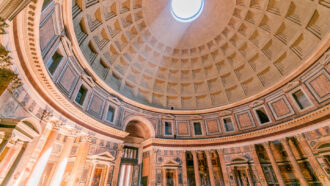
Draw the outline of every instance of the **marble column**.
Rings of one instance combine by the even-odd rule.
[[[293,168],[294,173],[297,178],[302,186],[307,186],[309,185],[306,180],[297,161],[296,160],[292,151],[288,143],[286,138],[282,139],[281,138],[281,142],[284,148],[288,155],[288,158]]]
[[[115,164],[113,172],[113,175],[112,184],[110,185],[117,186],[119,177],[118,179],[121,164],[121,160],[123,152],[123,149],[124,145],[120,144],[119,146],[118,144],[118,149],[116,157]]]
[[[185,151],[182,151],[181,155],[182,165],[182,172],[183,186],[187,186],[187,166],[186,159],[186,155]]]
[[[264,144],[263,142],[263,145],[269,158],[273,169],[275,173],[275,175],[279,184],[281,185],[279,186],[285,186],[285,183],[281,174],[281,172],[277,164],[272,151],[270,147],[269,142],[265,142]]]
[[[309,162],[311,166],[316,174],[316,175],[323,185],[330,185],[330,181],[326,175],[325,175],[323,170],[313,153],[313,152],[303,135],[304,134],[298,134],[296,137],[299,143],[299,145],[302,150],[307,156]]]
[[[211,186],[215,186],[215,181],[213,167],[211,157],[210,151],[205,151],[206,156],[207,160],[207,163],[209,171],[210,182]]]
[[[63,149],[57,162],[49,185],[52,186],[56,186],[60,185],[62,179],[64,174],[65,168],[67,163],[67,159],[68,159],[73,145],[74,143],[75,137],[72,135],[67,135],[64,144]]]
[[[193,156],[193,160],[194,168],[195,178],[196,186],[200,186],[201,184],[201,180],[200,178],[199,167],[197,153],[196,151],[191,151],[191,152]]]
[[[18,140],[14,140],[16,141],[13,141],[10,148],[8,153],[6,155],[5,159],[3,159],[0,170],[0,183],[2,183],[4,178],[5,178],[8,172],[12,166],[16,159],[16,158],[20,152],[23,145],[23,142]]]
[[[95,172],[97,162],[96,164],[96,162],[92,162],[92,166],[91,173],[89,177],[88,184],[88,186],[92,185],[93,180]]]
[[[262,167],[260,163],[258,155],[255,148],[255,147],[254,143],[253,145],[250,145],[250,149],[252,153],[252,157],[255,165],[256,166],[256,170],[258,174],[260,180],[260,184],[263,186],[267,186],[268,185],[266,180],[265,177]]]
[[[14,157],[16,150],[17,147],[15,147],[16,143],[16,141],[12,140],[10,141],[12,142],[7,142],[6,148],[7,148],[4,152],[3,156],[4,156],[0,163],[0,181],[2,176],[5,172],[5,170],[8,165],[9,164],[10,164],[12,158]]]
[[[2,136],[2,141],[0,145],[0,156],[7,145],[12,135],[11,133],[5,133],[3,137]]]
[[[106,170],[104,182],[104,185],[107,185],[109,177],[110,165],[106,165]]]
[[[79,145],[77,155],[73,164],[73,165],[69,179],[68,183],[66,184],[69,186],[74,186],[78,185],[78,183],[83,172],[86,160],[89,150],[91,137],[89,136],[84,136],[80,137],[80,139],[81,141]]]
[[[23,153],[24,154],[27,144],[28,143],[21,142],[17,142],[22,144],[22,148],[21,146],[20,151],[15,159],[15,160],[7,173],[2,183],[1,182],[1,186],[3,186],[10,185],[8,183],[10,180],[13,174],[22,158]]]
[[[226,167],[224,156],[223,149],[219,149],[217,150],[220,162],[221,168],[223,179],[225,185],[230,185],[229,178]]]
[[[53,146],[56,140],[56,138],[59,132],[60,127],[64,124],[58,121],[53,121],[52,124],[52,128],[41,151],[40,152],[36,162],[33,168],[29,177],[27,185],[30,186],[34,186],[38,184],[44,170],[47,164],[49,158],[52,151]]]

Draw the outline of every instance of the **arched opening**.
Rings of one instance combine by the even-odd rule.
[[[151,138],[151,133],[143,123],[137,120],[133,120],[128,123],[125,131],[129,133],[127,140],[135,140],[132,142],[139,143],[140,143],[150,138]]]
[[[130,134],[126,137],[125,142],[128,143],[139,144],[146,140],[155,136],[155,134],[153,126],[150,121],[144,118],[141,118],[137,116],[136,116],[127,120],[126,124],[125,125],[125,131],[129,133]]]
[[[124,140],[124,144],[123,154],[121,159],[120,172],[118,186],[134,185],[138,185],[139,182],[142,182],[142,186],[147,177],[143,177],[142,172],[149,172],[147,171],[142,171],[142,169],[148,170],[149,163],[145,164],[146,160],[142,158],[142,147],[141,143],[151,138],[155,137],[155,132],[154,128],[152,124],[148,119],[138,116],[133,116],[128,118],[124,124],[124,130],[129,134]]]

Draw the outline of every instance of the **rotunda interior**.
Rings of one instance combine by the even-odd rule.
[[[0,186],[211,186],[241,186],[330,185],[330,21],[330,0],[0,0]]]

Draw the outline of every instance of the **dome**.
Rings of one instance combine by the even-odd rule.
[[[329,72],[330,58],[330,0],[91,0],[1,0],[0,6],[0,185],[52,185],[67,185],[160,186],[299,185],[330,185],[330,76]]]
[[[260,1],[228,1],[224,0],[210,1],[199,1],[201,12],[197,7],[197,18],[189,22],[178,21],[173,15],[173,1],[169,0],[154,1],[150,0],[117,0],[113,1],[96,1],[83,7],[81,1],[74,1],[72,14],[76,39],[92,73],[107,85],[107,89],[134,104],[150,106],[156,108],[180,110],[195,110],[215,108],[245,101],[252,97],[261,97],[267,90],[280,84],[292,73],[298,70],[315,50],[318,43],[325,35],[312,29],[313,22],[308,18],[319,15],[323,17],[329,13],[322,8],[318,9],[312,2],[301,4],[291,1],[279,2],[270,0]],[[328,24],[324,20],[318,19],[319,30],[326,30]]]

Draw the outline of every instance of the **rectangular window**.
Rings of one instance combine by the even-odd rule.
[[[172,123],[171,122],[167,122],[166,120],[165,125],[165,135],[172,135]]]
[[[301,110],[302,110],[310,106],[311,104],[307,97],[305,95],[302,91],[303,90],[299,90],[295,92],[292,95],[297,104]]]
[[[231,119],[232,118],[224,118],[223,120],[225,128],[225,129],[227,132],[234,131],[234,127],[232,122]]]
[[[256,113],[257,115],[261,124],[267,123],[271,121],[270,120],[264,108],[263,107],[258,109],[257,108]]]
[[[115,108],[111,106],[109,106],[107,114],[106,120],[110,122],[113,122],[114,118],[115,110]]]
[[[50,74],[53,75],[60,63],[62,59],[62,56],[57,52],[54,53],[54,54],[49,60],[47,64],[47,67]]]
[[[83,105],[85,97],[87,93],[87,89],[85,87],[81,86],[77,95],[75,101],[76,102],[81,105]]]
[[[194,122],[193,125],[194,125],[194,129],[195,135],[202,135],[202,131],[201,124],[200,122]]]

